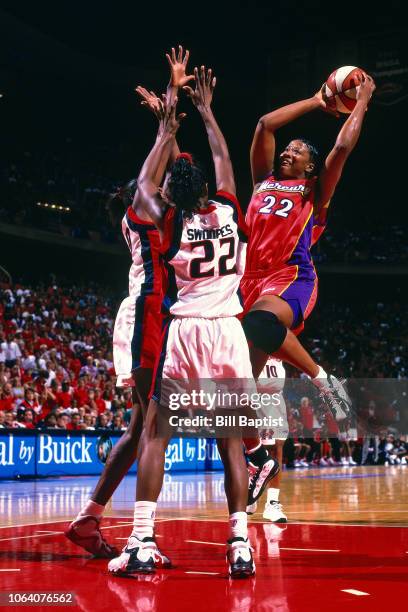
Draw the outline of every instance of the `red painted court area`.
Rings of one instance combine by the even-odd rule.
[[[408,579],[408,529],[399,527],[326,525],[318,524],[290,524],[284,527],[269,523],[251,523],[250,537],[255,550],[257,578],[234,582],[227,578],[225,560],[226,526],[223,522],[169,519],[159,522],[157,528],[158,544],[171,558],[176,568],[151,575],[128,578],[111,577],[107,572],[107,560],[95,560],[65,539],[62,532],[67,523],[60,522],[0,528],[0,572],[1,592],[14,591],[73,591],[76,595],[76,605],[69,608],[93,612],[101,610],[180,611],[226,610],[232,612],[312,610],[326,609],[331,610],[376,610],[396,602],[405,602]],[[122,548],[129,533],[129,519],[107,518],[104,523],[105,538]]]

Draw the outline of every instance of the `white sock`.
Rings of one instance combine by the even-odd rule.
[[[134,518],[132,534],[131,535],[136,537],[141,540],[146,537],[153,538],[154,525],[157,503],[148,501],[136,501],[134,509]]]
[[[279,501],[279,497],[280,489],[274,488],[273,489],[272,487],[267,489],[267,504],[273,502],[277,502]]]
[[[79,520],[85,516],[92,516],[98,519],[102,517],[105,507],[105,506],[97,503],[89,499],[83,507],[77,516],[75,520]]]
[[[246,512],[235,512],[229,516],[230,538],[241,537],[247,539],[248,535],[247,528],[247,516]]]
[[[319,368],[318,374],[314,377],[313,378],[311,377],[310,379],[313,384],[319,388],[322,386],[322,383],[327,381],[327,374],[324,369],[320,366],[318,366]]]

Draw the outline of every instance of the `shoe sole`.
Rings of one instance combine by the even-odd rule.
[[[274,466],[271,471],[265,479],[256,497],[253,498],[251,502],[248,498],[248,502],[247,505],[251,505],[257,501],[262,495],[269,481],[279,472],[280,468],[280,467],[279,463],[275,460],[274,461]]]
[[[255,570],[241,570],[234,573],[229,573],[230,578],[235,579],[242,579],[249,578],[253,576],[255,576]]]
[[[275,521],[264,515],[263,514],[263,518],[270,521],[271,522],[275,524],[279,524],[288,523],[288,519],[281,518],[276,520]]]
[[[151,574],[155,573],[156,569],[140,568],[141,569],[129,570],[120,570],[116,571],[108,570],[109,574],[115,576],[125,577],[140,574]]]

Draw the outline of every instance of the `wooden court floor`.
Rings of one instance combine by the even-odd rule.
[[[255,577],[235,582],[228,578],[225,561],[226,515],[222,473],[166,475],[159,506],[156,534],[158,544],[172,559],[174,569],[160,570],[153,574],[124,578],[108,575],[106,559],[95,559],[64,537],[64,529],[90,495],[97,479],[93,477],[67,478],[38,481],[2,481],[0,489],[0,605],[23,610],[27,606],[9,605],[10,596],[27,593],[74,593],[71,609],[86,612],[112,611],[201,612],[224,610],[228,612],[301,612],[324,609],[337,612],[385,610],[394,601],[404,606],[408,581],[408,466],[309,469],[283,472],[282,501],[290,522],[286,526],[263,521],[261,511],[250,518],[249,534],[257,569]],[[124,545],[131,530],[136,477],[127,476],[107,507],[102,529],[107,540],[119,548]],[[52,605],[36,605],[37,609],[49,610]]]
[[[408,466],[349,467],[285,470],[282,477],[281,500],[290,522],[320,522],[354,524],[368,524],[408,526]],[[0,509],[1,525],[8,525],[68,519],[76,515],[78,509],[89,497],[98,477],[66,477],[66,478],[31,481],[0,481]],[[191,474],[166,474],[158,508],[159,518],[186,517],[201,519],[225,520],[226,508],[223,485],[223,474],[219,472]],[[106,516],[132,516],[136,477],[127,476],[106,508]],[[262,521],[262,498],[251,521]]]

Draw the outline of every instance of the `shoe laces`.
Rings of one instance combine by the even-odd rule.
[[[273,500],[268,503],[273,507],[273,508],[278,510],[282,510],[282,506],[280,502],[278,501]]]

